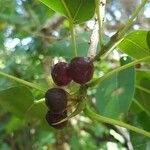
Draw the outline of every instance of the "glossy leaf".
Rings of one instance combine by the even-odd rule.
[[[139,59],[144,57],[150,55],[150,45],[149,47],[150,39],[149,41],[150,37],[149,31],[141,30],[136,30],[138,31],[134,31],[130,33],[125,37],[121,43],[119,43],[118,48],[123,52],[134,58]]]
[[[134,149],[137,150],[149,150],[150,149],[150,145],[149,147],[150,143],[149,138],[148,138],[144,136],[139,135],[135,133],[131,133],[130,136],[131,142],[133,146]]]
[[[150,141],[148,137],[142,136],[132,132],[131,134],[130,132],[131,141],[134,149],[137,150],[149,150],[150,146]],[[133,116],[134,117],[133,120],[133,124],[138,127],[141,128],[143,128],[145,130],[150,131],[150,121],[149,116],[146,116],[148,115],[144,112],[141,112]]]
[[[46,130],[52,130],[52,129],[51,125],[50,127],[45,118],[45,116],[48,110],[46,106],[44,101],[40,102],[41,103],[37,102],[31,105],[29,109],[28,109],[25,114],[25,118],[27,121],[31,121],[35,122],[34,121],[38,124],[41,129]]]
[[[50,8],[54,10],[55,11],[60,13],[68,18],[74,22],[72,23],[80,23],[88,20],[93,17],[95,10],[95,1],[91,0],[73,0],[75,1],[67,0],[38,0],[40,1]]]
[[[148,31],[146,40],[149,48],[150,50],[150,31]]]
[[[24,116],[26,111],[33,103],[34,98],[33,97],[32,93],[30,92],[28,88],[21,86],[19,87],[14,87],[1,91],[0,92],[0,104],[3,108],[9,112],[10,112],[16,115],[17,116],[22,117]]]
[[[136,72],[136,79],[137,85],[136,90],[134,98],[135,96],[135,98],[144,109],[147,113],[148,114],[150,114],[150,99],[149,101],[150,97],[150,77],[149,79],[150,75],[150,71],[146,70],[148,71],[144,70],[140,70]]]
[[[129,108],[132,101],[133,96],[134,92],[134,77],[135,79],[134,67],[131,67],[127,69],[114,74],[110,77],[101,82],[101,83],[98,87],[96,93],[96,107],[98,111],[101,115],[105,115],[105,116],[118,119],[122,117],[127,113]],[[124,64],[129,62],[129,58],[127,57],[124,58],[126,59],[122,59],[121,62],[122,63],[123,61]]]
[[[41,120],[45,122],[45,115],[47,111],[47,107],[45,106],[44,102],[40,103],[36,103],[34,102],[34,98],[32,94],[29,90],[29,89],[23,86],[18,86],[20,87],[14,87],[1,91],[0,92],[0,105],[7,111],[23,119],[30,120]]]
[[[46,114],[48,110],[46,106],[44,101],[43,101],[39,103],[33,103],[28,110],[27,109],[25,116],[26,114],[26,119],[31,119],[29,120],[33,119],[37,119],[38,120],[39,119],[45,122],[46,122],[45,119],[45,114]]]
[[[142,86],[147,89],[150,89],[150,83],[149,85],[150,82],[150,78],[149,80],[150,74],[150,70],[145,70],[147,69],[144,70],[140,69],[142,70],[138,69],[136,71],[136,84]]]

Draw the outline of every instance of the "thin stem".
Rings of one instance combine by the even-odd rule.
[[[145,92],[149,94],[150,94],[150,90],[147,89],[141,86],[137,85],[135,85],[136,88]]]
[[[138,15],[142,8],[144,7],[148,0],[142,0],[142,2],[141,3],[133,13],[132,15],[125,26],[118,34],[118,38],[122,38],[126,33],[131,26],[134,20]]]
[[[98,23],[96,19],[95,20],[95,24],[93,28],[92,34],[91,34],[89,42],[89,46],[87,54],[87,58],[88,56],[91,60],[92,59],[95,57],[97,49],[98,41],[99,41],[98,34],[99,36],[98,31]]]
[[[75,56],[77,56],[77,52],[76,43],[76,38],[75,34],[74,25],[71,20],[70,22],[70,28],[72,41],[72,45],[73,51]]]
[[[116,43],[111,42],[113,43],[108,46],[110,47],[107,47],[108,51],[107,51],[103,54],[101,56],[101,60],[104,60],[108,55],[109,54],[112,52],[123,39],[118,40]]]
[[[107,123],[113,125],[117,125],[123,127],[127,129],[143,135],[149,137],[150,137],[150,132],[146,131],[136,127],[123,122],[118,120],[113,119],[99,115],[94,112],[88,107],[86,105],[86,108],[84,110],[85,114],[90,118],[99,122],[102,122]]]
[[[100,0],[95,0],[96,8],[96,13],[98,22],[99,30],[98,29],[99,35],[99,42],[100,50],[102,50],[103,41],[102,40],[102,22],[101,17],[100,4]]]
[[[10,79],[11,80],[13,80],[17,82],[25,85],[38,90],[42,92],[45,92],[47,90],[38,85],[34,83],[31,83],[27,81],[23,80],[13,76],[0,71],[0,76],[3,76]]]
[[[61,0],[62,3],[65,9],[68,16],[69,20],[72,20],[72,17],[70,12],[67,6],[65,1],[63,0]]]
[[[99,61],[101,59],[105,59],[103,58],[107,57],[108,54],[113,50],[114,50],[114,48],[123,40],[121,39],[118,40],[117,36],[118,38],[118,33],[116,33],[116,34],[112,36],[110,40],[106,45],[102,45],[102,47],[101,52],[100,52],[94,57],[93,61]]]
[[[88,87],[92,87],[98,84],[104,80],[108,78],[113,75],[113,74],[126,69],[132,66],[134,66],[134,65],[139,63],[140,62],[145,61],[150,59],[150,56],[147,56],[141,59],[139,59],[127,64],[117,68],[107,73],[103,76],[97,79],[96,79],[93,81],[87,84]]]
[[[118,31],[115,35],[111,37],[111,39],[109,43],[102,47],[102,52],[104,53],[100,53],[100,52],[95,56],[94,61],[98,60],[99,61],[102,54],[102,57],[106,57],[117,45],[117,44],[114,43],[119,43],[118,41],[120,41],[120,38],[121,40],[131,26],[134,20],[138,15],[141,10],[144,6],[148,0],[142,0],[141,4],[138,6],[138,7],[133,13],[129,20],[126,24],[123,29]],[[115,44],[115,46],[113,45]],[[111,48],[111,51],[110,50]]]
[[[42,99],[34,101],[35,104],[40,104],[41,102],[41,104],[45,102],[45,98],[42,98]]]
[[[61,0],[62,3],[65,9],[68,16],[69,21],[70,25],[71,36],[72,40],[72,45],[75,57],[76,55],[77,57],[77,52],[76,43],[75,32],[74,28],[73,19],[69,10],[64,0]]]

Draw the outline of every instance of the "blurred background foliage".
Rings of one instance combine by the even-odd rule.
[[[67,20],[44,5],[36,0],[0,0],[0,70],[7,73],[28,81],[37,83],[44,87],[51,87],[54,85],[50,76],[50,67],[59,59],[63,59],[70,60],[73,56],[71,49],[69,33],[69,25]],[[114,126],[92,122],[83,114],[72,119],[69,127],[61,131],[57,131],[50,128],[45,131],[45,127],[39,126],[34,121],[28,124],[23,120],[6,111],[5,108],[0,106],[0,150],[43,150],[47,149],[52,150],[70,150],[120,150],[132,149],[132,147],[136,150],[146,150],[150,149],[150,141],[145,137],[143,137],[134,133],[131,134],[131,141],[129,140],[127,131]],[[137,6],[140,0],[129,1],[131,0],[122,0],[118,1],[114,0],[108,0],[106,7],[106,19],[104,25],[104,40],[106,43],[109,39],[108,37],[112,35],[126,22],[133,11]],[[76,26],[78,54],[84,56],[87,54],[88,42],[94,19]],[[128,121],[136,126],[143,127],[149,131],[150,121],[148,121],[143,124],[144,120],[149,120],[149,112],[147,113],[137,107],[138,103],[132,103],[131,109],[126,117]],[[99,64],[95,64],[96,70],[94,76],[95,77],[102,75],[109,70],[117,66],[119,58],[122,56],[122,53],[115,50],[107,59]],[[148,2],[144,9],[140,14],[134,23],[131,30],[135,29],[150,29],[150,2]],[[148,67],[141,64],[137,65],[136,78],[137,85],[141,85],[146,88],[149,88],[150,83]],[[149,110],[150,105],[148,101],[150,94],[143,90],[137,87],[135,93],[134,100],[139,102],[142,98],[142,108]],[[0,77],[0,90],[3,90],[20,84],[2,77]],[[37,100],[44,96],[38,91],[32,89],[32,93]],[[79,86],[71,84],[68,88],[70,92],[74,91]],[[89,95],[94,95],[96,91],[92,90],[89,90]],[[20,100],[24,106],[24,100],[20,95]],[[111,82],[107,81],[105,82],[104,87]],[[102,111],[102,107],[97,111]],[[97,89],[101,92],[101,89]]]

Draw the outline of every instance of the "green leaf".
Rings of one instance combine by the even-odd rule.
[[[27,121],[32,121],[37,123],[42,130],[52,130],[52,129],[51,125],[50,127],[45,118],[45,116],[48,110],[45,104],[45,101],[41,100],[37,100],[39,101],[35,101],[30,107],[30,109],[29,107],[27,111],[26,109],[25,117]]]
[[[32,94],[29,90],[29,89],[23,86],[17,86],[19,87],[14,87],[1,91],[0,92],[0,105],[7,111],[13,114],[22,119],[24,119],[28,121],[35,121],[35,120],[40,123],[44,126],[47,127],[47,124],[45,120],[45,115],[47,111],[47,107],[45,105],[44,101],[34,101],[34,98]]]
[[[32,94],[29,90],[29,89],[23,86],[18,86],[20,87],[14,87],[1,91],[0,92],[0,104],[3,108],[9,112],[10,112],[16,115],[17,116],[22,117],[24,116],[26,111],[33,103],[34,98]]]
[[[131,67],[127,69],[114,74],[108,78],[101,82],[101,83],[98,87],[96,93],[96,103],[97,103],[96,107],[99,113],[102,115],[113,118],[117,118],[118,119],[122,117],[127,113],[129,108],[132,101],[133,96],[134,92],[134,77],[135,79],[134,67]],[[128,63],[129,61],[129,57],[124,57],[121,59],[121,63],[124,62]]]
[[[149,138],[144,136],[139,135],[132,132],[131,134],[130,132],[131,141],[133,146],[135,150],[149,150],[150,142]],[[138,127],[142,128],[148,131],[150,131],[150,119],[148,115],[144,112],[141,112],[133,116],[133,124]]]
[[[133,132],[133,133],[130,134],[131,143],[132,143],[134,149],[137,150],[149,150],[150,148],[150,142],[149,138],[148,138],[144,136],[139,135]]]
[[[139,127],[144,129],[145,130],[150,131],[150,127],[149,129],[150,125],[150,119],[148,115],[144,112],[142,112],[138,113],[139,114],[135,117],[135,121],[137,125],[135,126],[139,126]]]
[[[12,116],[9,120],[5,126],[6,133],[9,134],[16,130],[23,128],[24,124],[24,122],[20,119],[16,117]]]
[[[118,44],[118,48],[123,52],[134,58],[139,59],[144,57],[150,55],[150,45],[149,47],[150,39],[149,41],[150,37],[149,31],[141,30],[138,30],[134,31],[130,33],[125,37],[122,42]]]
[[[27,111],[26,109],[26,113],[25,116],[26,114],[26,119],[30,119],[28,120],[35,119],[39,119],[43,120],[44,119],[45,121],[45,114],[46,114],[48,109],[47,108],[44,101],[42,100],[43,101],[38,100],[40,101],[35,101],[30,107],[30,109],[29,107]]]
[[[150,72],[149,70],[145,71],[147,70],[140,70],[136,72],[136,80],[137,84],[135,94],[134,98],[135,96],[135,98],[138,102],[144,109],[147,113],[148,114],[150,114],[150,99],[149,101],[150,95]]]
[[[93,16],[95,12],[95,1],[93,0],[73,0],[75,1],[69,0],[38,0],[40,1],[53,10],[60,13],[68,18],[72,21],[74,22],[72,23],[80,23],[88,20],[93,17]]]
[[[147,39],[147,43],[150,50],[150,31],[148,31],[147,36],[147,37],[146,41]]]
[[[150,75],[150,70],[145,70],[147,69],[143,70],[138,69],[137,71],[136,69],[136,84],[141,86],[145,88],[150,90],[150,77],[149,79]]]

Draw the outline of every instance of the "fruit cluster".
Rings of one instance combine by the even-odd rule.
[[[60,62],[55,65],[54,66],[51,73],[54,83],[59,86],[64,86],[70,83],[72,79],[75,83],[84,84],[90,80],[92,80],[91,79],[93,75],[93,64],[90,60],[89,58],[83,57],[76,57],[71,60],[70,64],[64,62]],[[49,110],[46,115],[46,119],[49,124],[50,125],[55,128],[57,129],[61,129],[65,127],[67,125],[68,121],[64,121],[64,122],[57,124],[53,124],[56,123],[67,117],[67,109],[66,111],[67,103],[67,92],[60,88],[52,88],[47,91],[45,95],[45,102]]]
[[[65,86],[71,82],[71,80],[72,80],[77,83],[81,84],[85,84],[86,82],[90,81],[93,75],[94,70],[93,68],[93,64],[91,60],[90,62],[90,59],[86,57],[76,57],[71,60],[70,64],[68,64],[64,62],[60,62],[55,65],[54,66],[51,73],[53,80],[54,81],[56,85],[61,86]]]

